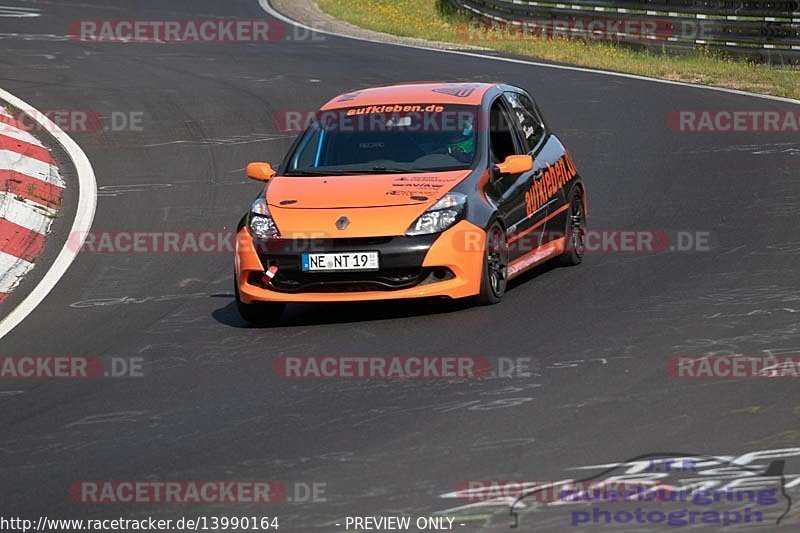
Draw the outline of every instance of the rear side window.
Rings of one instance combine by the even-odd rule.
[[[524,137],[527,143],[527,151],[532,151],[537,146],[544,136],[544,127],[543,122],[533,102],[526,96],[520,93],[506,92],[505,96],[517,119]]]

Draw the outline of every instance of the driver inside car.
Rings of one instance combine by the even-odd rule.
[[[463,123],[458,132],[453,133],[446,146],[447,154],[461,162],[467,163],[472,161],[475,153],[475,138],[473,121],[470,119]]]

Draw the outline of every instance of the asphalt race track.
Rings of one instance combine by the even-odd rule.
[[[5,1],[6,5],[40,8],[40,18],[0,18],[0,86],[40,109],[84,109],[143,113],[143,131],[79,133],[73,136],[92,161],[99,187],[95,231],[231,231],[260,189],[242,171],[249,161],[280,161],[293,137],[276,131],[273,118],[280,111],[315,109],[334,95],[355,88],[414,80],[503,81],[529,88],[572,154],[588,185],[590,228],[711,232],[711,251],[648,253],[590,253],[581,268],[539,269],[515,284],[498,307],[470,308],[429,302],[349,305],[291,306],[281,325],[261,329],[245,326],[232,303],[232,254],[81,254],[42,305],[0,342],[0,355],[88,355],[145,359],[144,378],[79,381],[0,380],[0,504],[4,515],[71,518],[278,515],[283,531],[336,531],[345,515],[427,515],[464,504],[444,497],[465,480],[508,479],[557,480],[575,476],[575,467],[613,463],[654,452],[739,456],[748,452],[800,447],[795,380],[679,380],[665,373],[667,358],[677,355],[800,353],[800,240],[798,236],[800,145],[797,134],[685,133],[669,130],[666,119],[674,109],[797,110],[792,104],[709,90],[356,41],[334,36],[271,43],[157,44],[81,43],[66,38],[69,22],[79,19],[263,18],[265,14],[256,0]],[[416,380],[288,380],[276,378],[271,363],[280,355],[460,355],[532,359],[534,375],[457,382]],[[325,499],[264,506],[79,505],[70,500],[67,489],[77,480],[269,480],[325,485]],[[571,529],[564,515],[544,509],[521,522],[530,530],[553,531]],[[508,530],[508,507],[481,509],[492,516],[483,530]],[[800,474],[800,465],[788,458],[786,474]],[[462,531],[479,530],[479,523],[463,520]]]

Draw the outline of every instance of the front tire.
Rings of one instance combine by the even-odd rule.
[[[241,300],[238,283],[234,275],[234,286],[237,309],[240,315],[246,322],[257,325],[261,325],[278,322],[285,310],[286,304],[280,303],[275,303],[259,302],[248,304]]]
[[[567,240],[565,250],[562,254],[553,261],[558,266],[576,266],[582,263],[586,250],[586,246],[585,242],[587,227],[585,208],[582,189],[576,186],[570,194],[568,215],[565,236]]]
[[[475,301],[476,305],[494,305],[501,301],[507,288],[508,278],[509,250],[505,230],[499,222],[494,222],[487,232],[487,236],[481,284],[481,290]]]

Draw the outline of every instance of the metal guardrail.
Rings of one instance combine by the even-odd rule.
[[[776,63],[800,63],[800,0],[630,0],[566,0],[562,3],[555,0],[538,1],[516,0],[448,0],[457,8],[470,14],[495,30],[501,27],[513,30],[506,35],[513,39],[525,34],[563,35],[578,38],[608,40],[680,52],[703,47]]]

